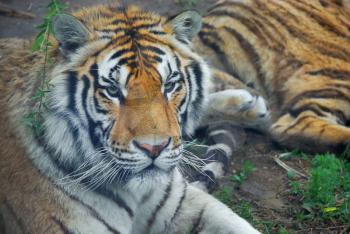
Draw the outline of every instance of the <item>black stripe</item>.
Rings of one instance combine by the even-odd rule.
[[[301,133],[305,131],[306,129],[310,128],[313,123],[314,123],[316,122],[312,120],[310,121],[303,126],[299,131],[299,133]]]
[[[346,61],[350,61],[350,53],[343,48],[335,44],[324,41],[319,41],[319,43],[315,43],[317,39],[321,39],[321,37],[317,38],[312,38],[305,32],[297,29],[285,20],[285,18],[293,19],[292,22],[299,22],[299,18],[292,14],[290,12],[279,5],[276,5],[276,7],[279,7],[278,11],[271,11],[267,9],[264,5],[259,3],[259,1],[255,0],[255,1],[260,8],[264,10],[269,11],[269,15],[273,18],[288,31],[289,34],[295,38],[309,45],[314,46],[317,51],[323,55],[327,56]],[[277,14],[277,12],[283,14],[283,17]],[[322,46],[318,45],[322,43]],[[273,3],[273,1],[270,2]]]
[[[124,24],[128,25],[132,23],[135,23],[137,21],[142,21],[140,22],[147,21],[153,21],[157,19],[153,17],[141,16],[136,16],[131,18],[126,15],[124,17],[126,18],[118,19],[115,20],[111,23],[114,24]],[[123,11],[127,11],[125,10],[120,10]],[[120,25],[117,26],[120,27]],[[120,11],[119,9],[118,11]]]
[[[172,174],[172,176],[171,180],[167,186],[163,197],[158,204],[155,209],[152,213],[147,223],[148,223],[147,230],[145,233],[150,233],[150,231],[156,219],[158,213],[165,204],[168,199],[170,195],[174,178],[174,174]]]
[[[202,229],[201,224],[200,226],[202,219],[205,208],[202,208],[199,214],[199,215],[195,221],[192,228],[190,232],[191,234],[195,234],[199,233]]]
[[[196,181],[204,183],[209,193],[213,192],[216,188],[217,190],[218,184],[216,178],[213,172],[208,170],[206,170],[201,173],[196,174],[193,179],[194,183]]]
[[[326,17],[322,17],[322,15],[319,15],[314,12],[313,12],[306,8],[304,7],[306,6],[313,7],[305,3],[305,1],[301,2],[299,1],[299,4],[302,4],[302,6],[299,5],[295,2],[299,0],[291,0],[293,1],[286,1],[290,4],[296,8],[300,11],[303,12],[309,17],[315,21],[321,27],[327,31],[332,33],[333,35],[338,37],[339,36],[349,39],[349,35],[346,34],[342,31],[337,28],[338,25],[333,25],[335,24],[330,23]],[[338,21],[337,21],[338,23],[340,22]]]
[[[310,111],[315,113],[317,115],[321,117],[325,117],[326,115],[318,108],[317,104],[313,103],[310,103],[303,105],[297,108],[295,108],[289,111],[289,113],[292,117],[296,118],[297,117],[302,113],[306,111]]]
[[[156,35],[165,35],[166,33],[162,31],[154,30],[150,30],[149,32]]]
[[[255,24],[259,25],[259,27],[264,28],[266,28],[263,26],[267,26],[269,27],[273,30],[273,34],[270,34],[266,29],[265,33],[269,34],[270,38],[274,38],[276,34],[280,39],[273,41],[277,43],[278,47],[283,47],[283,45],[280,41],[281,38],[283,42],[284,40],[285,35],[282,34],[275,25],[270,22],[268,18],[261,14],[261,11],[257,11],[251,6],[245,5],[247,4],[240,2],[236,2],[226,1],[224,2],[216,5],[210,9],[208,17],[209,15],[210,17],[210,12],[214,10],[221,9],[227,9],[231,7],[235,8],[239,8],[236,10],[244,15],[249,15],[246,13],[249,13],[251,17]],[[260,9],[259,7],[255,7],[255,8]]]
[[[333,79],[344,80],[350,80],[350,71],[344,70],[340,70],[328,68],[326,68],[318,70],[314,71],[310,71],[306,73],[313,76],[325,76],[329,77]]]
[[[174,213],[171,219],[170,218],[170,223],[171,225],[177,216],[181,208],[186,196],[187,186],[187,185],[186,181],[183,181],[184,185],[183,191],[182,192],[182,196],[181,196]]]
[[[136,60],[136,56],[134,55],[130,55],[132,56],[125,57],[119,60],[118,65],[119,66],[125,65],[126,64],[130,62],[130,61],[134,61]]]
[[[53,216],[51,217],[54,222],[59,226],[62,232],[62,233],[67,234],[74,234],[74,232],[70,230],[69,229],[60,219],[55,216]]]
[[[160,21],[162,20],[157,21],[159,22],[151,23],[146,23],[138,25],[132,27],[132,29],[136,31],[142,29],[146,29],[158,26],[160,25]]]
[[[51,184],[55,186],[55,188],[59,190],[65,194],[68,197],[77,203],[81,205],[86,208],[89,212],[94,218],[105,226],[111,233],[116,234],[120,234],[120,232],[112,227],[103,219],[101,217],[97,211],[92,207],[89,205],[85,203],[77,197],[69,193],[61,187],[59,186],[49,178],[48,178],[51,182]]]
[[[185,111],[181,114],[180,118],[183,125],[186,125],[186,123],[188,119],[188,106],[190,105],[192,97],[192,85],[190,77],[190,75],[189,70],[187,65],[185,68],[186,77],[187,76],[188,85],[187,89],[188,88],[187,96],[184,100],[183,98],[183,102],[180,103],[180,107],[181,106],[186,103],[186,99],[187,97],[188,101],[186,108],[185,106]]]
[[[239,75],[234,69],[231,63],[229,62],[228,57],[225,52],[221,49],[220,45],[222,45],[225,43],[223,41],[215,31],[214,27],[208,24],[203,23],[202,29],[207,29],[205,32],[204,30],[200,31],[198,35],[200,40],[203,44],[211,49],[212,49],[221,65],[224,67],[227,72],[238,79],[238,80],[243,81],[241,77]]]
[[[183,87],[179,82],[178,85],[179,83],[178,87],[174,90],[174,93],[176,93],[180,91]],[[182,103],[182,100],[186,99],[184,98],[183,98],[180,103]],[[181,107],[181,106],[182,105],[178,106]]]
[[[120,234],[120,232],[112,227],[99,215],[95,209],[89,205],[85,203],[76,197],[75,197],[72,195],[70,195],[70,198],[83,206],[88,209],[90,213],[93,217],[104,225],[105,225],[108,230],[114,234]]]
[[[157,56],[147,56],[151,61],[152,62],[154,63],[155,62],[161,63],[163,61],[161,57]]]
[[[348,118],[344,112],[344,111],[339,109],[335,107],[334,107],[331,109],[324,106],[320,106],[320,105],[318,106],[322,111],[330,113],[337,117],[341,125],[342,124],[346,124],[348,120]]]
[[[216,5],[210,9],[208,16],[210,16],[212,11],[223,10],[230,9],[228,8],[233,8],[236,12],[240,12],[242,15],[246,16],[250,15],[248,20],[250,21],[247,25],[241,15],[239,18],[241,18],[240,22],[250,29],[253,33],[255,32],[258,36],[260,38],[264,40],[265,44],[269,45],[270,47],[279,51],[283,49],[284,45],[280,42],[284,40],[284,36],[275,25],[270,22],[265,16],[261,14],[261,11],[257,11],[251,6],[246,5],[245,3],[239,2],[234,2],[226,1]],[[267,28],[268,27],[274,31],[271,34]],[[276,45],[271,44],[272,40]],[[260,33],[267,34],[264,36]],[[258,9],[260,7],[255,7]],[[278,38],[277,40],[276,35]]]
[[[285,129],[284,129],[282,133],[285,134],[289,131],[297,126],[298,126],[304,121],[309,118],[313,119],[310,121],[315,121],[313,120],[318,119],[318,117],[311,115],[306,115],[304,116],[303,116],[299,118],[297,118],[296,122],[289,126]]]
[[[88,110],[87,104],[88,102],[87,103],[88,96],[88,92],[90,88],[90,82],[87,76],[84,75],[82,78],[83,84],[84,84],[81,97],[83,107],[85,114],[89,115]]]
[[[226,128],[224,126],[221,128],[216,128],[218,129],[210,128],[208,131],[208,135],[209,135],[207,144],[209,145],[213,145],[221,143],[226,145],[230,148],[235,148],[236,144],[234,137],[229,131],[223,129],[225,129]],[[224,132],[218,133],[214,135],[212,133],[216,131],[222,131],[220,130],[226,131]]]
[[[69,71],[71,72],[68,72],[67,87],[67,93],[69,97],[69,102],[67,107],[72,113],[77,114],[77,112],[75,96],[77,89],[78,80],[77,73],[73,71]]]
[[[324,112],[331,114],[336,117],[337,117],[340,124],[344,124],[346,123],[348,118],[347,118],[345,113],[341,110],[335,107],[334,107],[331,109],[327,107],[321,105],[317,103],[308,103],[306,104],[301,106],[297,108],[291,109],[289,113],[294,117],[296,118],[297,117],[302,113],[306,111],[311,111],[318,115],[322,117],[324,117],[326,116]]]
[[[284,61],[286,62],[284,62],[277,67],[274,73],[274,77],[275,77],[272,82],[272,87],[274,87],[274,90],[283,90],[283,88],[286,82],[286,80],[290,79],[304,64],[304,63],[292,57],[289,58]],[[281,93],[278,95],[274,94],[278,97],[276,98],[277,104],[275,105],[280,106],[284,102],[284,98]]]
[[[88,92],[90,88],[90,83],[89,79],[85,76],[84,75],[82,79],[84,85],[82,93],[82,103],[85,114],[87,118],[88,124],[88,129],[92,144],[93,144],[96,149],[97,149],[101,148],[103,144],[99,136],[97,136],[95,132],[97,128],[101,126],[102,123],[99,121],[96,122],[91,116],[89,112],[87,107],[88,103]]]
[[[122,198],[117,194],[105,188],[100,188],[96,189],[96,192],[101,195],[111,200],[116,203],[119,207],[125,210],[130,218],[131,218],[135,215],[134,214],[132,210]]]
[[[179,71],[179,74],[181,78],[180,77],[179,82],[181,81],[185,82],[184,78],[184,74],[181,71],[181,62],[178,56],[175,54],[174,56],[176,64],[177,69],[175,70]],[[181,109],[183,105],[184,105],[186,101],[186,96],[188,95],[185,95],[183,99],[181,101],[178,107],[178,109]],[[168,68],[171,69],[171,67],[169,63],[168,64]],[[183,118],[181,115],[181,122]],[[171,72],[172,74],[172,71]]]
[[[250,62],[254,68],[256,72],[257,77],[256,77],[258,82],[260,83],[260,87],[264,87],[265,80],[265,76],[262,70],[262,68],[260,62],[260,57],[259,55],[252,44],[237,31],[235,29],[225,26],[224,29],[230,34],[235,37],[237,41],[240,45],[241,47],[246,53]]]
[[[334,99],[343,100],[349,103],[350,103],[350,99],[346,94],[341,91],[329,88],[325,88],[325,89],[314,90],[302,92],[302,93],[296,96],[291,100],[287,103],[283,109],[283,113],[288,112],[292,109],[301,101],[305,99],[311,99],[309,98],[320,99]]]
[[[190,68],[191,68],[194,75],[195,80],[197,88],[196,98],[192,103],[192,107],[197,110],[198,110],[199,106],[198,104],[202,102],[203,98],[203,80],[202,82],[203,77],[203,73],[199,64],[200,63],[194,62],[190,64]]]
[[[219,148],[213,148],[215,149],[208,150],[205,156],[205,159],[207,159],[209,164],[212,161],[219,162],[222,164],[224,171],[224,173],[226,173],[228,172],[229,164],[229,156],[231,155],[228,155]],[[214,144],[213,146],[215,146]]]
[[[145,46],[139,44],[139,47],[141,50],[150,51],[159,55],[165,55],[165,52],[159,48],[154,46],[149,45]]]
[[[154,190],[152,190],[152,191],[148,193],[141,198],[141,200],[140,204],[142,205],[149,201],[149,199],[153,196],[154,192]]]
[[[183,38],[179,37],[176,37],[177,40],[183,44],[188,45],[189,45],[189,42]]]
[[[271,40],[271,35],[264,36],[266,35],[263,35],[267,33],[268,32],[262,30],[264,26],[259,22],[244,16],[240,15],[235,12],[224,10],[215,10],[210,13],[210,16],[222,17],[223,16],[229,17],[236,20],[241,24],[245,26],[250,32],[256,35],[258,39],[262,40],[262,42],[266,45],[268,45],[268,40]]]
[[[116,83],[112,80],[114,79],[110,76],[112,75],[110,71],[109,78],[105,77],[106,76],[101,76],[101,80],[107,83],[109,84],[107,85],[113,85]]]
[[[66,175],[68,175],[74,172],[75,168],[70,164],[66,163],[62,163],[59,158],[62,158],[60,153],[56,153],[57,149],[52,147],[46,142],[42,136],[36,136],[36,140],[38,144],[38,145],[42,147],[44,152],[46,152],[49,157],[51,161],[56,167],[56,168],[62,172]],[[78,132],[74,129],[76,129],[73,124],[69,119],[66,119],[66,120],[68,126],[72,126],[73,132]],[[82,160],[81,154],[76,156],[75,160]],[[56,116],[58,116],[57,113]],[[75,138],[78,139],[80,138]]]
[[[109,97],[102,91],[98,91],[98,94],[102,97],[108,100],[109,100]],[[106,112],[108,112],[107,110]]]
[[[132,50],[128,49],[122,49],[113,54],[109,60],[112,60],[120,57],[124,54],[130,52],[132,52]]]
[[[107,43],[107,48],[109,45],[118,46],[116,47],[120,48],[130,43],[132,43],[132,41],[128,35],[123,35],[113,40],[108,44]]]

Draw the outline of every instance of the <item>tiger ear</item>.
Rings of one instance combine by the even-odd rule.
[[[167,23],[171,26],[175,34],[178,39],[183,40],[191,41],[193,37],[197,35],[197,34],[200,30],[202,25],[202,18],[201,16],[198,12],[191,10],[180,13],[176,16],[169,19]]]
[[[55,37],[58,41],[60,45],[60,49],[64,56],[66,56],[75,51],[80,47],[86,43],[88,39],[88,29],[76,18],[70,15],[64,14],[59,14],[54,18],[53,23],[53,32]]]

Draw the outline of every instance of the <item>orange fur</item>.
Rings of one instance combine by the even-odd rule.
[[[346,126],[350,118],[350,63],[350,20],[347,15],[344,2],[344,8],[338,6],[343,4],[332,1],[316,1],[288,0],[284,1],[270,0],[256,0],[238,1],[221,1],[208,12],[204,20],[203,28],[195,44],[202,53],[208,55],[214,66],[220,67],[235,76],[247,85],[253,85],[256,90],[267,99],[270,106],[273,124],[270,131],[275,140],[290,148],[299,148],[304,150],[315,151],[337,150],[350,143],[350,129]]]
[[[171,27],[166,26],[165,19],[151,13],[145,13],[134,7],[130,7],[125,11],[117,10],[116,6],[109,5],[83,9],[73,15],[85,25],[89,32],[88,42],[93,45],[75,60],[77,79],[81,79],[85,76],[93,84],[93,77],[90,73],[91,67],[97,62],[103,60],[112,49],[130,49],[130,52],[124,54],[122,58],[127,59],[127,68],[132,75],[127,88],[128,95],[122,106],[113,104],[111,100],[106,100],[96,91],[95,97],[103,103],[104,107],[113,118],[117,119],[117,124],[113,127],[111,136],[112,144],[125,149],[130,141],[138,137],[149,136],[173,137],[174,147],[180,144],[180,128],[177,117],[177,108],[179,104],[186,95],[187,91],[184,85],[171,101],[165,101],[164,96],[161,92],[161,81],[156,69],[156,53],[149,49],[140,49],[141,46],[152,48],[156,48],[161,45],[181,56],[183,65],[190,63],[188,52],[180,47],[176,48]],[[44,62],[44,54],[30,52],[30,42],[17,39],[5,39],[0,41],[0,107],[2,111],[0,115],[0,185],[0,211],[5,219],[5,228],[8,233],[66,233],[59,222],[70,222],[70,213],[66,211],[75,206],[68,207],[72,199],[37,170],[27,156],[31,154],[31,147],[38,147],[38,143],[33,134],[23,123],[23,117],[34,109],[36,104],[32,97],[40,86],[41,81],[37,75]],[[145,24],[164,24],[164,32],[169,36],[160,38],[141,27]],[[54,62],[63,60],[59,52],[59,46],[55,39],[51,38],[53,45],[50,52]],[[102,33],[114,32],[111,43],[105,44],[98,42]],[[139,34],[139,39],[130,38],[132,34]],[[47,70],[48,77],[56,71]],[[52,79],[59,79],[53,75]]]

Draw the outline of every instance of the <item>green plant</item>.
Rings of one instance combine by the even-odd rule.
[[[198,4],[199,0],[175,0],[175,2],[180,4],[186,9],[190,9],[194,7]]]
[[[236,173],[231,176],[231,180],[234,182],[238,183],[240,185],[245,181],[252,172],[256,170],[255,166],[254,165],[251,161],[245,161],[241,169]]]
[[[243,200],[235,201],[233,198],[233,191],[229,186],[224,186],[213,194],[214,196],[229,207],[234,211],[240,216],[245,219],[249,222],[254,226],[264,233],[267,234],[275,233],[288,234],[287,230],[277,222],[268,220],[260,220],[255,217],[251,203]]]
[[[47,78],[47,72],[52,65],[52,60],[49,54],[49,49],[51,45],[49,37],[53,34],[52,25],[52,21],[55,16],[63,12],[67,8],[67,4],[60,3],[58,0],[51,0],[48,6],[48,11],[47,15],[43,19],[43,23],[35,27],[40,30],[33,43],[31,48],[33,52],[43,53],[44,58],[44,62],[42,66],[37,73],[37,77],[40,81],[40,85],[32,98],[35,103],[35,107],[31,112],[24,116],[24,123],[32,129],[33,129],[36,135],[41,135],[43,131],[42,123],[43,119],[43,111],[46,107],[44,100],[46,95],[50,90],[50,84]]]
[[[302,198],[302,207],[304,208],[304,212],[297,211],[295,213],[298,220],[302,221],[323,222],[329,220],[337,220],[338,222],[349,223],[350,221],[350,164],[344,160],[337,158],[334,154],[316,155],[311,161],[310,177],[309,180],[302,184],[302,183],[290,178],[291,193]]]
[[[232,191],[228,186],[224,186],[213,194],[219,200],[225,204],[230,207],[232,207],[233,203],[232,198]]]

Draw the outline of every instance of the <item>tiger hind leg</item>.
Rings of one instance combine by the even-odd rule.
[[[339,124],[335,120],[334,122],[335,117],[330,116],[327,118],[321,117],[310,111],[306,111],[293,118],[289,113],[282,116],[271,126],[270,133],[275,141],[288,148],[292,148],[314,153],[331,151],[337,153],[342,153],[350,143],[350,128]]]

